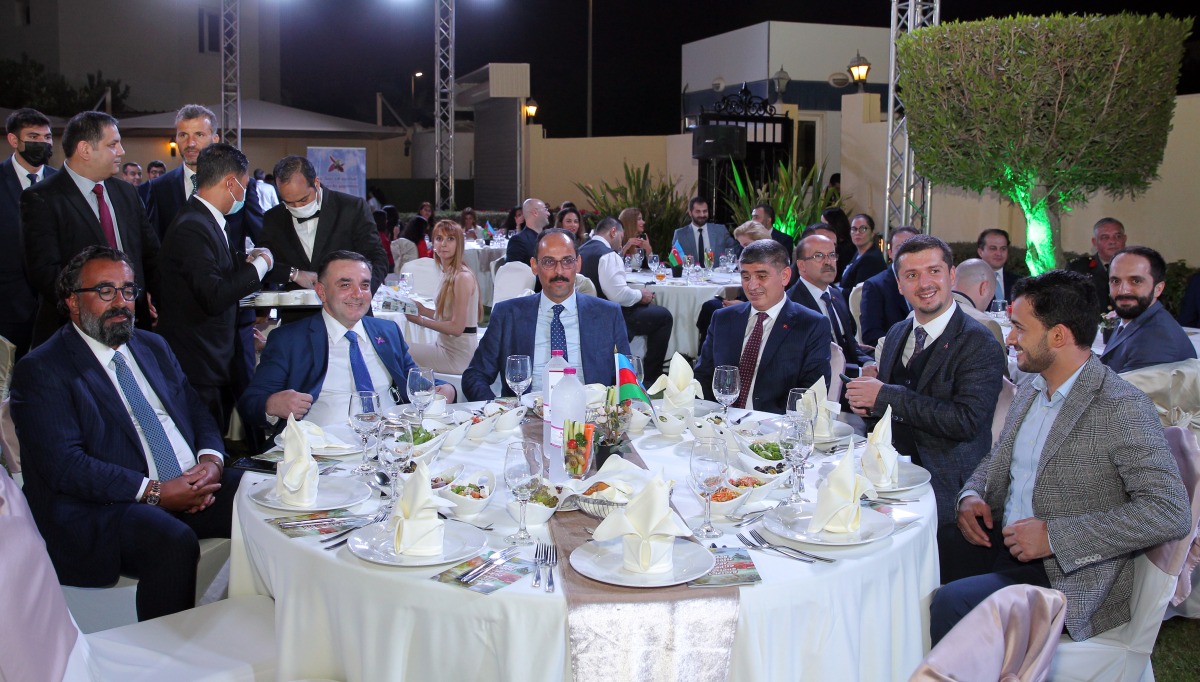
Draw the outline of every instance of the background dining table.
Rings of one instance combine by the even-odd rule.
[[[695,359],[699,353],[699,333],[696,323],[702,305],[717,295],[733,299],[741,290],[738,274],[713,272],[706,275],[703,281],[689,282],[682,278],[669,277],[659,283],[654,276],[643,270],[626,274],[628,285],[637,288],[648,288],[655,293],[655,302],[670,311],[673,317],[673,329],[666,356],[669,360],[675,351]]]

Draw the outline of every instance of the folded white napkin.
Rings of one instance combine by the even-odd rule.
[[[858,530],[861,522],[861,508],[859,500],[865,494],[871,499],[876,499],[876,492],[870,481],[864,476],[855,472],[853,452],[848,450],[819,489],[816,507],[808,529],[812,533],[827,531],[837,533],[850,533]]]
[[[840,411],[840,404],[827,400],[827,388],[823,375],[811,386],[811,392],[806,394],[804,401],[805,409],[809,415],[815,414],[814,429],[814,435],[819,439],[827,439],[832,437],[832,423]]]
[[[878,423],[868,436],[866,447],[861,461],[863,472],[873,485],[882,488],[892,488],[898,484],[898,462],[899,454],[892,444],[891,421],[891,409],[890,404]]]
[[[415,471],[404,484],[403,492],[395,502],[389,526],[393,533],[395,551],[399,554],[414,556],[435,556],[441,554],[443,545],[444,522],[438,518],[438,510],[456,506],[454,502],[433,494],[428,468],[423,461],[418,461]]]
[[[660,376],[648,390],[651,395],[663,391],[663,402],[664,410],[677,409],[691,412],[696,398],[704,395],[700,384],[694,377],[692,367],[682,355],[675,353],[671,359],[669,373]]]
[[[586,406],[589,408],[604,406],[608,387],[602,384],[585,384]]]
[[[304,433],[310,446],[314,448],[337,449],[352,449],[354,445],[347,443],[331,433],[323,429],[316,424],[308,421],[301,421],[297,423]]]
[[[581,494],[597,482],[603,482],[609,485],[607,489],[594,493],[590,497],[621,503],[628,502],[632,496],[645,487],[647,483],[658,475],[629,462],[619,455],[609,456],[601,468],[589,478],[582,480],[570,480],[562,484],[564,493]]]
[[[592,537],[598,542],[618,537],[623,537],[623,564],[625,569],[637,573],[662,573],[672,570],[674,537],[679,536],[686,537],[693,534],[682,519],[670,508],[668,486],[656,475],[624,508],[613,511],[599,524]]]
[[[311,446],[305,431],[291,414],[284,431],[284,459],[277,464],[275,493],[283,504],[298,507],[312,507],[315,503],[318,491],[319,468],[311,453]]]

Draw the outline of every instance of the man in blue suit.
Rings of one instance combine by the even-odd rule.
[[[566,361],[577,368],[582,367],[584,383],[615,384],[614,352],[630,353],[626,327],[620,307],[611,301],[575,293],[574,280],[580,266],[574,235],[564,229],[552,228],[541,232],[537,241],[533,269],[542,287],[541,293],[500,302],[493,310],[487,332],[481,339],[470,364],[462,376],[463,393],[469,401],[490,400],[496,397],[491,387],[504,370],[509,355],[526,355],[530,357],[533,371],[532,390],[542,390],[542,375],[553,350],[564,349]],[[501,395],[513,396],[505,381]]]
[[[1109,272],[1110,294],[1121,323],[1107,342],[1100,360],[1114,371],[1120,373],[1150,366],[1197,358],[1196,350],[1180,325],[1158,301],[1165,287],[1166,264],[1159,252],[1147,247],[1135,246],[1125,248],[1117,252],[1110,262]]]
[[[910,308],[904,297],[899,290],[893,265],[864,282],[861,304],[860,321],[862,328],[862,340],[865,345],[875,346],[895,323],[907,318]],[[890,233],[889,257],[894,264],[895,255],[906,241],[919,233],[914,227],[903,226],[897,228]]]
[[[384,409],[405,401],[408,371],[416,367],[396,323],[365,315],[371,307],[372,264],[364,255],[349,251],[333,251],[319,264],[316,290],[324,305],[321,314],[278,327],[269,337],[253,379],[237,404],[245,423],[271,429],[290,414],[322,426],[345,423],[352,391],[376,391]],[[456,394],[453,387],[440,382],[435,390],[453,403]]]
[[[702,257],[709,252],[713,254],[711,263],[715,264],[726,249],[732,249],[737,253],[741,251],[741,246],[731,235],[723,224],[708,223],[709,209],[707,202],[703,197],[692,197],[689,203],[689,214],[692,220],[690,224],[678,228],[673,234],[673,242],[678,242],[682,248],[685,256],[694,256],[696,265],[703,265]]]
[[[53,145],[49,119],[37,110],[25,108],[14,111],[6,121],[7,140],[15,153],[0,164],[0,242],[9,248],[0,249],[0,289],[6,293],[0,300],[0,335],[16,345],[16,359],[20,359],[30,346],[37,309],[37,292],[27,276],[22,249],[17,246],[21,243],[20,196],[23,190],[54,174],[56,170],[47,164],[52,154]]]
[[[92,245],[70,260],[58,279],[59,302],[71,319],[16,365],[12,387],[12,415],[22,449],[26,496],[62,584],[97,588],[112,585],[122,573],[140,578],[135,601],[141,621],[194,607],[199,538],[230,537],[232,503],[242,472],[224,469],[223,442],[213,418],[186,379],[168,344],[155,334],[134,329],[134,302],[140,294],[130,259],[110,247]]]
[[[716,311],[695,369],[695,375],[709,400],[714,400],[711,385],[715,367],[725,365],[739,366],[741,383],[739,395],[733,406],[783,414],[790,388],[808,388],[819,378],[830,381],[831,335],[829,323],[824,316],[787,298],[786,291],[791,273],[789,257],[783,247],[773,240],[764,239],[750,243],[742,252],[739,263],[743,288],[749,301]]]

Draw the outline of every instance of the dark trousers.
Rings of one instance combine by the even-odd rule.
[[[982,547],[969,543],[955,524],[945,524],[938,529],[938,541],[942,586],[935,594],[931,607],[930,635],[932,645],[936,645],[967,613],[993,593],[1005,587],[1016,584],[1028,584],[1043,587],[1051,587],[1041,559],[1023,563],[1013,557],[1004,544],[999,519],[994,519],[994,529],[987,531],[992,547]]]
[[[212,506],[196,514],[170,512],[159,507],[142,504],[130,504],[120,521],[119,536],[122,574],[138,577],[136,607],[139,621],[145,620],[189,609],[195,606],[196,577],[200,538],[230,538],[233,503],[243,471],[226,468]]]
[[[671,312],[659,305],[639,303],[629,307],[622,307],[623,314],[629,338],[642,335],[647,336],[647,348],[643,361],[645,385],[650,386],[663,372],[667,349],[673,328],[673,318]]]

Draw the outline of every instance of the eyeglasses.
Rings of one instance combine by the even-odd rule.
[[[850,231],[856,233],[866,233],[874,231],[871,227],[865,225],[861,225],[859,226],[851,226]]]
[[[829,253],[817,253],[807,257],[802,257],[797,259],[806,261],[810,260],[814,260],[819,263],[823,263],[827,261],[832,262],[836,262],[838,259],[838,254],[834,251]]]
[[[552,270],[556,268],[556,266],[560,266],[564,269],[570,269],[574,267],[579,259],[575,256],[568,256],[558,260],[550,257],[542,257],[538,262],[543,269]]]
[[[87,292],[92,292],[97,294],[101,301],[109,302],[113,300],[119,290],[124,300],[129,301],[135,301],[142,291],[138,286],[131,286],[117,287],[109,285],[95,286],[97,287],[75,289],[71,291],[77,294]]]

